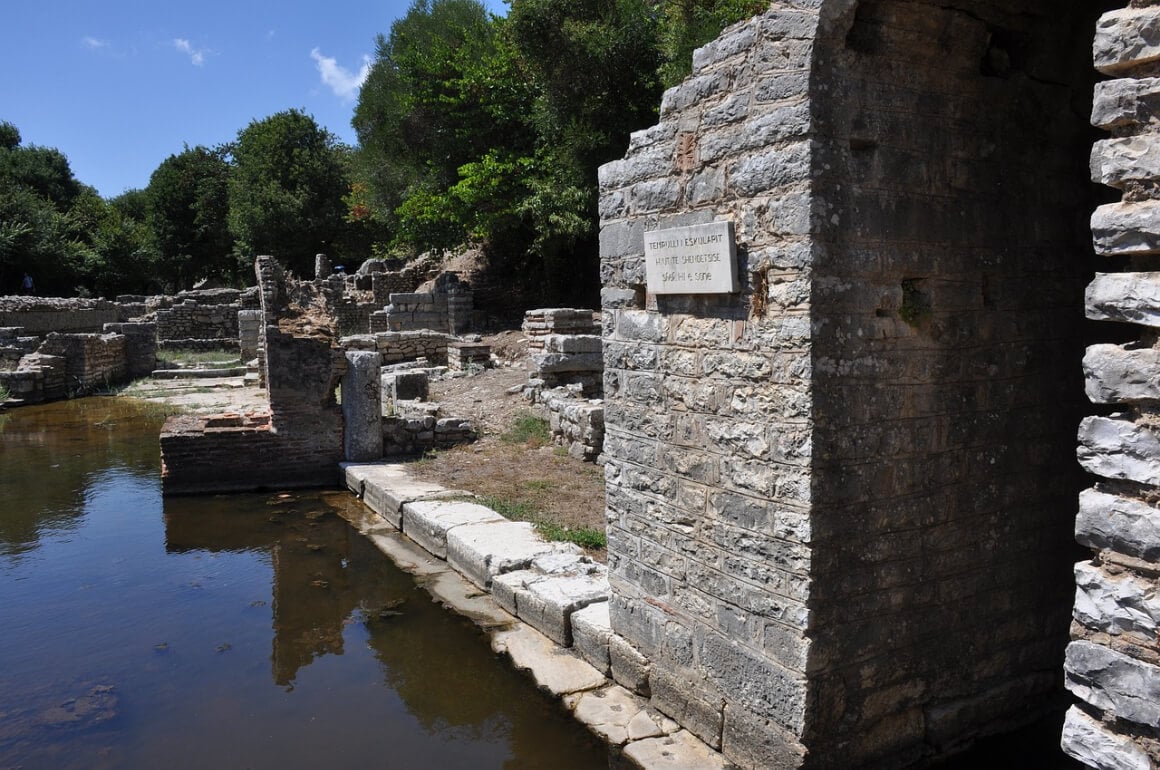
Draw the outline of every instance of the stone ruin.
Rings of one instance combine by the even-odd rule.
[[[602,452],[604,439],[603,364],[600,312],[588,309],[544,308],[526,311],[522,329],[528,343],[530,375],[523,396],[547,409],[551,434],[556,442],[568,448],[569,454],[579,459],[598,461]]]
[[[246,413],[209,416],[180,415],[169,419],[162,430],[163,487],[165,494],[192,494],[208,492],[333,485],[339,482],[339,462],[377,460],[387,456],[414,454],[475,439],[470,420],[439,415],[437,405],[419,402],[384,417],[381,384],[394,366],[422,378],[422,396],[426,391],[426,372],[413,372],[417,362],[447,362],[449,347],[458,341],[450,335],[431,331],[388,332],[340,337],[326,285],[318,281],[299,282],[289,277],[272,257],[259,257],[255,262],[261,311],[241,311],[241,349],[254,351],[260,367],[259,382],[267,393],[269,408]],[[391,407],[404,403],[396,398]]]
[[[1096,556],[1077,565],[1071,518],[1079,491],[1092,483],[1075,465],[1074,430],[1085,410],[1079,363],[1087,340],[1080,310],[1094,262],[1086,220],[1097,204],[1080,162],[1090,151],[1091,44],[1099,10],[1082,3],[880,0],[780,0],[695,53],[691,78],[664,94],[658,125],[632,135],[626,156],[600,169],[605,431],[612,673],[742,768],[899,766],[929,763],[1058,708],[1065,684],[1080,701],[1067,716],[1063,748],[1096,768],[1150,768],[1160,763],[1160,652],[1156,606],[1160,446],[1152,413],[1160,397],[1148,361],[1157,336],[1088,352],[1089,392],[1122,412],[1082,423],[1080,459],[1100,480],[1080,497],[1079,538]],[[1124,202],[1097,208],[1091,224],[1098,253],[1134,260],[1130,273],[1099,276],[1089,290],[1089,315],[1152,325],[1154,255],[1160,252],[1155,195],[1159,7],[1148,1],[1107,15],[1097,25],[1096,64],[1116,79],[1097,88],[1095,122],[1114,131],[1094,154],[1096,178],[1124,190]],[[729,225],[736,283],[710,294],[666,290],[644,257],[679,227]],[[668,280],[685,281],[700,267],[670,267]]]
[[[0,383],[17,403],[31,404],[85,395],[148,375],[154,369],[156,358],[155,326],[151,323],[127,321],[120,305],[101,300],[71,300],[31,297],[2,297],[0,301]]]

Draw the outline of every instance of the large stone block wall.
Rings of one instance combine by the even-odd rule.
[[[1079,223],[1093,205],[1081,163],[1089,141],[1084,113],[1092,76],[1085,63],[1095,12],[1031,0],[1007,3],[800,0],[772,3],[768,12],[727,32],[695,54],[693,76],[664,95],[659,125],[633,135],[626,157],[601,168],[601,238],[611,619],[623,660],[621,682],[650,692],[653,703],[743,767],[843,767],[920,762],[961,749],[976,737],[1034,717],[1058,698],[1070,600],[1071,529],[1058,517],[1082,484],[1068,445],[1081,408],[1079,304],[1092,257]],[[647,230],[724,220],[734,222],[742,289],[735,295],[651,296],[645,291],[643,243]],[[627,663],[639,655],[651,662],[645,677]]]
[[[78,394],[90,393],[95,390],[126,381],[128,372],[128,358],[126,352],[126,336],[114,333],[102,334],[67,334],[49,333],[38,349],[40,354],[62,358],[66,363],[65,372],[70,392]]]
[[[1122,200],[1100,206],[1090,220],[1096,251],[1109,259],[1106,269],[1127,268],[1122,272],[1099,272],[1086,291],[1088,318],[1134,325],[1133,342],[1092,344],[1082,360],[1087,396],[1111,414],[1084,418],[1079,430],[1079,462],[1094,478],[1092,487],[1081,492],[1075,531],[1078,542],[1092,549],[1092,557],[1075,565],[1074,624],[1066,658],[1066,684],[1078,701],[1067,713],[1061,745],[1068,754],[1098,770],[1148,770],[1160,766],[1160,507],[1160,351],[1156,348],[1160,323],[1160,243],[1157,225],[1160,201],[1156,183],[1160,176],[1160,137],[1154,131],[1160,116],[1160,81],[1153,77],[1160,50],[1154,41],[1160,26],[1160,6],[1117,9],[1100,18],[1094,45],[1095,67],[1111,79],[1097,84],[1091,122],[1112,135],[1097,142],[1091,155],[1091,179],[1122,191]]]
[[[238,313],[241,308],[239,303],[221,304],[206,304],[190,298],[168,308],[156,311],[156,321],[158,338],[163,341],[208,340],[220,340],[225,344],[236,344],[239,332],[238,323]]]
[[[454,273],[444,272],[437,276],[426,291],[420,290],[404,293],[393,293],[389,295],[389,304],[381,310],[369,314],[370,332],[430,330],[454,334],[463,334],[471,328],[474,303],[472,288]]]
[[[105,300],[83,299],[68,299],[43,297],[0,297],[0,327],[23,327],[27,335],[44,335],[50,332],[67,333],[99,333],[105,324],[125,320],[120,305]]]

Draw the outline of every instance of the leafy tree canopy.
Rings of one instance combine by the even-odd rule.
[[[233,279],[237,266],[232,254],[233,240],[228,227],[230,166],[224,149],[213,149],[197,146],[170,156],[152,173],[149,185],[143,196],[145,220],[159,250],[163,283],[177,290],[190,288],[201,277],[213,277],[223,281]]]
[[[330,133],[319,127],[312,117],[298,110],[288,110],[252,123],[240,132],[231,149],[233,168],[228,184],[229,228],[236,240],[235,251],[246,265],[258,254],[273,254],[299,275],[312,275],[314,254],[331,252],[332,246],[343,239],[346,211],[343,197],[350,189],[345,148],[341,147]]]

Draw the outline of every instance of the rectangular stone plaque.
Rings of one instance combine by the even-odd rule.
[[[731,293],[739,291],[733,222],[722,221],[701,225],[651,231],[644,234],[647,291],[654,294],[680,294]]]

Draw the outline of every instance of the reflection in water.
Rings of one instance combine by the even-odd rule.
[[[116,399],[89,399],[14,411],[0,438],[0,619],[0,767],[55,768],[387,766],[393,768],[607,768],[607,752],[523,678],[496,660],[474,625],[445,611],[335,514],[338,507],[358,504],[345,494],[245,495],[164,500],[159,493],[157,438],[160,420]]]

